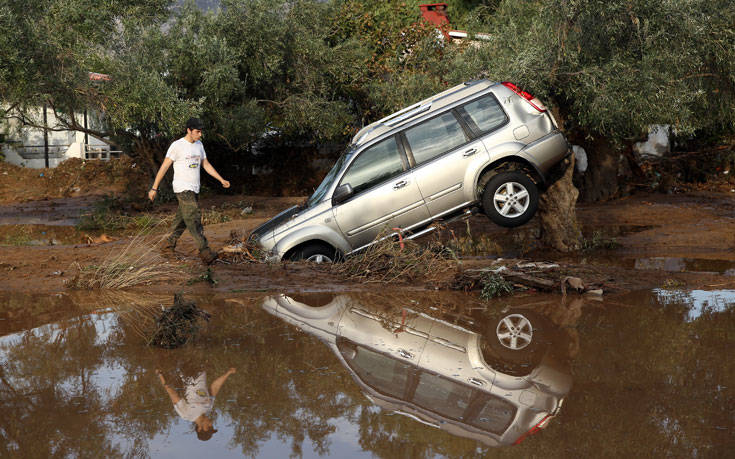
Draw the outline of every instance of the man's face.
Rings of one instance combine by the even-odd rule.
[[[189,134],[193,141],[197,141],[201,139],[202,135],[202,130],[198,129],[188,129]]]

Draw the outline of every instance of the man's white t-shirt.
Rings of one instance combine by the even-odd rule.
[[[167,152],[166,157],[173,160],[174,176],[172,185],[174,193],[179,193],[185,191],[192,191],[199,194],[200,186],[200,171],[201,165],[206,156],[203,145],[200,140],[191,144],[185,137],[177,140],[172,143]]]
[[[194,378],[186,383],[185,392],[185,397],[179,400],[174,406],[175,410],[179,416],[185,420],[194,422],[200,416],[207,413],[212,410],[214,402],[214,397],[210,395],[206,382],[206,373],[202,372],[194,380]]]

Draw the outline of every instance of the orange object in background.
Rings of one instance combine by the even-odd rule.
[[[444,25],[449,25],[449,19],[447,15],[447,11],[448,5],[445,3],[433,3],[431,4],[427,4],[419,5],[423,18],[437,27],[440,28]]]

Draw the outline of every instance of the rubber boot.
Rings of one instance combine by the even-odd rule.
[[[208,247],[204,249],[203,249],[199,252],[199,256],[203,263],[207,264],[208,265],[214,262],[218,257],[217,253],[212,250]]]

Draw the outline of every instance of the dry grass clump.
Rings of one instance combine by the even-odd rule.
[[[389,283],[394,282],[408,282],[418,279],[425,281],[435,280],[441,274],[457,268],[459,262],[453,252],[437,241],[433,241],[427,244],[419,244],[412,240],[397,241],[389,237],[383,239],[355,255],[348,258],[343,262],[332,265],[332,271],[350,281]]]
[[[476,235],[472,233],[469,220],[467,220],[464,234],[457,235],[454,231],[444,226],[439,227],[438,237],[443,240],[447,248],[451,250],[460,257],[464,256],[481,255],[498,255],[502,253],[502,247],[492,238],[484,234]],[[447,235],[449,237],[442,237],[441,234]]]
[[[99,266],[93,265],[82,267],[75,263],[79,271],[75,277],[70,280],[68,287],[83,289],[121,289],[149,283],[177,280],[184,274],[180,267],[169,262],[160,255],[158,247],[160,240],[151,241],[146,239],[143,234],[139,233],[119,253],[111,252],[108,256]]]

